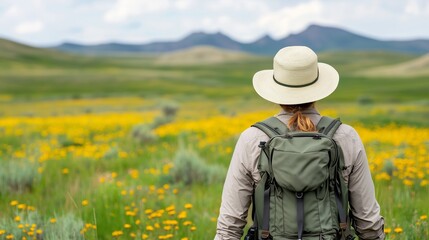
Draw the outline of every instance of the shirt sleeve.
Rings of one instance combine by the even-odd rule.
[[[247,222],[248,209],[251,203],[251,198],[255,181],[258,181],[257,160],[259,154],[258,141],[256,137],[252,136],[255,130],[250,130],[243,132],[237,142],[230,164],[224,185],[222,196],[222,200],[217,225],[216,240],[240,239],[243,234],[243,230]]]
[[[375,196],[374,184],[372,180],[366,153],[362,142],[357,132],[353,129],[352,139],[353,141],[353,156],[355,161],[352,164],[348,182],[350,207],[352,215],[353,226],[359,239],[385,239],[384,230],[384,220],[380,213],[380,207]]]

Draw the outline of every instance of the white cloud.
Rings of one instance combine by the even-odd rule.
[[[26,21],[28,22],[24,22],[15,27],[15,32],[19,34],[28,34],[40,32],[42,29],[43,31],[44,26],[43,22],[39,21]]]
[[[174,5],[177,9],[181,10],[185,10],[189,9],[194,5],[194,1],[192,0],[176,0],[175,2],[174,0]]]
[[[21,13],[21,12],[20,8],[15,5],[10,6],[6,11],[5,10],[4,17],[16,17],[20,15]]]
[[[404,9],[405,13],[409,15],[419,16],[420,15],[429,15],[429,3],[425,1],[421,1],[411,0],[409,2],[408,0]]]
[[[292,32],[302,29],[310,23],[312,23],[319,19],[322,12],[323,8],[322,4],[316,0],[294,6],[289,7],[285,7],[279,10],[267,13],[260,17],[257,22],[259,27],[265,29],[269,32],[275,37],[282,37]]]
[[[416,1],[408,1],[405,8],[405,13],[407,14],[416,15],[420,14],[420,7]]]
[[[48,45],[68,40],[96,43],[115,40],[122,42],[148,42],[158,40],[175,40],[195,31],[222,32],[239,41],[252,41],[267,33],[276,38],[282,37],[304,30],[310,23],[341,27],[354,32],[382,39],[429,38],[426,25],[429,18],[429,0],[405,0],[401,1],[381,0],[344,1],[340,0],[294,0],[290,1],[278,0],[267,1],[247,0],[144,0],[106,0],[102,1],[82,0],[0,0],[0,33],[5,37],[36,44]]]
[[[118,23],[119,22],[125,22],[128,20],[141,15],[147,12],[154,12],[161,11],[166,9],[170,6],[170,2],[167,0],[155,0],[157,1],[149,0],[117,0],[115,4],[104,14],[104,20],[108,22]]]
[[[218,0],[216,1],[208,1],[204,3],[204,7],[207,11],[220,13],[221,12],[227,12],[231,11],[239,15],[252,13],[252,15],[256,13],[271,11],[276,7],[266,1],[260,1],[238,0],[233,1],[229,0]]]

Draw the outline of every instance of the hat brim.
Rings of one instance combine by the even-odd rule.
[[[318,63],[319,72],[319,76],[317,81],[310,85],[302,87],[286,87],[275,82],[273,76],[273,70],[263,70],[256,73],[253,78],[253,86],[256,92],[263,98],[271,102],[278,104],[293,105],[317,101],[326,97],[333,93],[337,87],[339,82],[339,73],[331,66],[324,63]]]

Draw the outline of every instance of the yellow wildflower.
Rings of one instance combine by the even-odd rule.
[[[191,225],[193,223],[190,221],[186,221],[182,224],[185,226]]]
[[[37,209],[35,207],[31,206],[27,206],[27,210],[31,211],[35,211]]]
[[[404,230],[400,227],[396,227],[394,230],[395,233],[402,233],[403,231]]]
[[[15,206],[19,204],[19,202],[15,200],[11,201],[10,204],[11,206]]]
[[[403,184],[407,186],[412,186],[413,185],[413,181],[409,180],[410,179],[405,179],[404,181],[403,179]]]
[[[126,211],[126,215],[129,216],[136,216],[136,212],[132,211]]]
[[[171,216],[176,214],[176,211],[172,210],[174,211],[169,211],[168,214],[169,215]]]
[[[178,218],[179,219],[183,219],[187,217],[187,213],[184,211],[183,211],[179,213]]]
[[[115,231],[112,233],[112,237],[118,237],[124,234],[123,233],[122,231]]]
[[[104,177],[100,177],[99,179],[99,183],[104,183],[106,180],[106,178]]]
[[[147,232],[148,231],[153,231],[154,230],[153,226],[149,225],[146,227]]]
[[[89,203],[89,201],[87,200],[83,200],[82,202],[82,206],[87,206]]]
[[[133,169],[129,171],[130,176],[134,179],[137,179],[139,176],[139,171],[135,169]]]
[[[150,214],[154,211],[151,209],[146,209],[145,212],[145,214]]]
[[[168,206],[165,210],[169,212],[170,211],[171,211],[175,210],[175,206],[173,205],[169,205],[171,206]]]
[[[421,217],[420,215],[420,220],[426,220],[427,219],[427,215],[422,215]]]
[[[19,204],[18,203],[17,208],[21,210],[26,208],[26,204]]]
[[[192,204],[188,203],[187,204],[186,203],[184,207],[187,209],[190,209],[194,206]]]

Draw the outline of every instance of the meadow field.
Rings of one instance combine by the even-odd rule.
[[[272,65],[272,57],[243,57],[239,60],[214,62],[193,60],[190,53],[185,65],[175,61],[159,61],[156,55],[83,56],[64,54],[49,50],[36,49],[0,41],[0,112],[0,239],[213,239],[215,232],[224,178],[239,133],[255,122],[276,114],[280,108],[258,98],[251,85],[252,74],[261,69],[269,69]],[[341,118],[343,122],[355,126],[365,145],[378,199],[386,222],[385,231],[389,239],[429,239],[428,223],[429,207],[429,76],[423,75],[400,76],[368,75],[365,71],[370,68],[387,66],[413,60],[419,56],[378,52],[329,52],[320,54],[320,60],[331,64],[338,69],[341,77],[339,88],[333,95],[316,105],[322,114]]]

